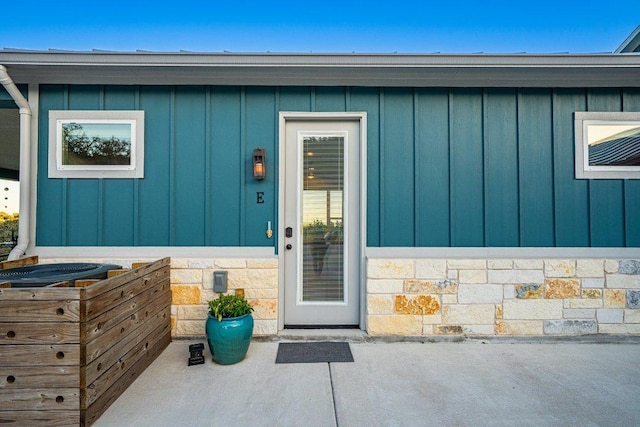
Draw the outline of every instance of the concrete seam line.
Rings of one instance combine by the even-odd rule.
[[[328,366],[330,383],[331,388],[332,402],[334,413],[334,418],[336,427],[339,427],[339,419],[337,411],[337,407],[335,393],[335,389],[332,375],[332,371],[331,362],[328,362]]]

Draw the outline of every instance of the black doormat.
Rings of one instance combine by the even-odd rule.
[[[345,342],[307,342],[303,343],[280,343],[278,349],[276,364],[293,363],[315,363],[338,362],[354,362],[349,343]]]

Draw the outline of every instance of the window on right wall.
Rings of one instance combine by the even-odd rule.
[[[577,179],[640,179],[640,112],[575,112],[575,142],[576,146],[575,175]]]

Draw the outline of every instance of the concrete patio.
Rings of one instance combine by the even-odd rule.
[[[349,339],[355,363],[275,364],[278,342],[254,340],[244,361],[236,365],[220,366],[212,362],[207,348],[205,365],[187,366],[189,344],[205,341],[174,341],[168,348],[98,420],[96,427],[119,426],[404,426],[428,425],[465,426],[632,426],[640,424],[640,339],[602,337],[567,341],[482,339],[459,342],[393,342],[371,339],[357,334],[333,339]]]

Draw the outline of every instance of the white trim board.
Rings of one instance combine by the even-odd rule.
[[[45,247],[39,246],[30,251],[27,255],[37,255],[43,258],[124,258],[160,258],[164,257],[187,258],[243,258],[247,259],[256,258],[276,258],[274,247],[157,247],[73,247]]]
[[[566,258],[570,259],[587,258],[640,259],[640,248],[553,248],[539,247],[541,248],[501,247],[482,248],[426,247],[366,247],[365,252],[367,258],[445,258],[454,259],[469,258],[502,259],[537,258]]]

